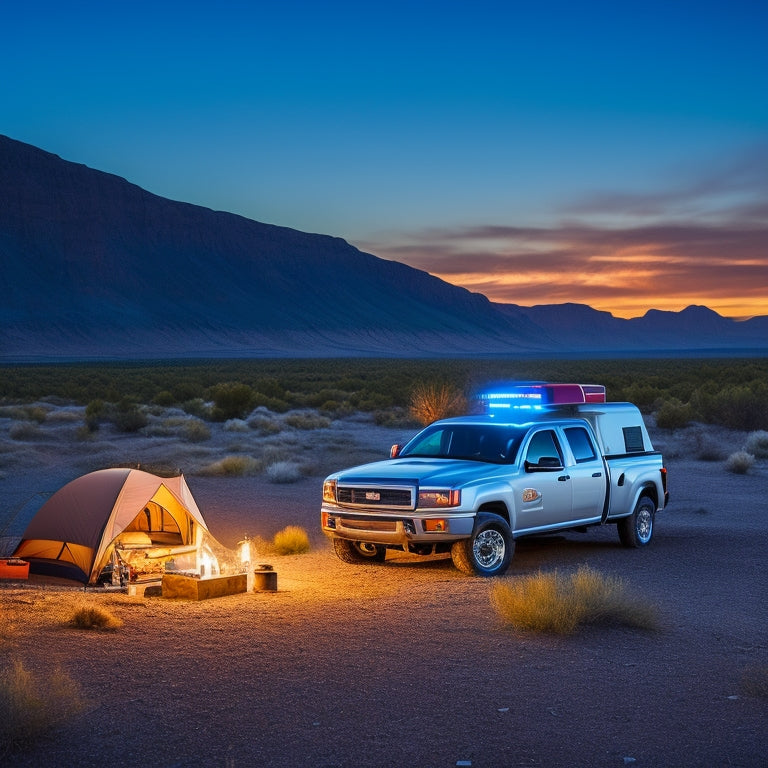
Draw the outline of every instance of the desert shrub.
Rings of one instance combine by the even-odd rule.
[[[605,576],[587,567],[583,567],[568,577],[557,573],[540,573],[513,582],[499,581],[491,588],[491,601],[496,611],[503,620],[517,630],[570,635],[581,625],[620,625],[650,630],[658,627],[657,613],[654,607],[627,593],[622,580]]]
[[[245,420],[241,419],[229,419],[224,423],[223,428],[225,431],[232,432],[248,432],[250,428],[248,424]]]
[[[169,407],[175,403],[176,401],[173,394],[167,390],[162,390],[156,394],[152,400],[152,402],[156,405],[164,407]]]
[[[7,756],[13,751],[32,743],[38,738],[83,710],[86,705],[78,685],[61,669],[56,669],[45,678],[38,678],[25,669],[21,661],[17,661],[0,675],[0,757]]]
[[[328,417],[326,417],[313,412],[302,411],[289,414],[285,417],[284,421],[287,425],[298,429],[311,430],[330,427],[331,421]]]
[[[703,421],[741,430],[753,430],[768,428],[768,386],[762,381],[739,384],[728,385],[717,388],[711,383],[697,389],[692,395],[691,402],[695,411]]]
[[[139,405],[123,399],[113,411],[110,416],[111,420],[117,429],[122,432],[129,433],[137,432],[148,425],[148,418]]]
[[[259,413],[254,415],[249,419],[248,424],[250,428],[256,430],[263,435],[273,435],[278,433],[282,430],[282,425],[277,419],[267,416],[262,413]]]
[[[415,420],[408,409],[402,408],[390,408],[388,409],[374,412],[373,417],[374,423],[379,426],[399,428],[414,429],[420,424]]]
[[[272,548],[275,553],[279,555],[302,554],[310,551],[310,544],[308,535],[305,529],[299,526],[292,525],[284,528],[276,533],[273,540]]]
[[[753,466],[755,462],[755,456],[743,450],[732,453],[727,459],[725,463],[726,470],[734,474],[746,474]]]
[[[257,474],[261,468],[261,464],[255,459],[249,456],[237,455],[230,455],[199,470],[197,473],[204,476],[245,476]]]
[[[703,446],[697,451],[696,456],[698,460],[706,462],[720,462],[725,459],[724,452],[720,449],[713,445],[708,446]]]
[[[254,396],[253,401],[253,407],[262,407],[274,413],[284,413],[290,409],[290,405],[286,401],[279,398],[270,397],[257,392]]]
[[[70,625],[79,629],[116,629],[122,626],[122,621],[108,610],[96,605],[85,605],[76,609],[69,622]]]
[[[79,421],[82,417],[81,412],[73,410],[56,410],[48,413],[46,420],[48,423],[57,424],[72,424]]]
[[[429,424],[436,420],[459,415],[467,411],[467,402],[463,392],[450,382],[443,381],[441,382],[420,382],[412,389],[410,405],[410,413],[420,424],[425,425]]]
[[[98,429],[99,421],[104,415],[105,409],[105,405],[103,401],[99,399],[95,399],[88,403],[85,409],[85,423],[87,428],[92,432]]]
[[[200,419],[206,420],[211,418],[211,406],[201,398],[194,398],[183,402],[182,409],[187,413]]]
[[[675,398],[664,402],[656,413],[656,424],[658,428],[673,430],[682,428],[688,425],[692,418],[692,410],[690,404],[684,404]]]
[[[9,430],[9,437],[13,440],[22,441],[33,440],[41,436],[41,432],[39,426],[35,423],[27,421],[13,423]]]
[[[255,395],[254,390],[246,384],[239,382],[226,382],[213,386],[210,392],[214,405],[212,412],[212,418],[217,421],[224,421],[235,418],[242,419],[246,417],[254,407]]]
[[[201,420],[196,418],[187,421],[181,426],[182,437],[188,442],[197,443],[209,440],[211,436],[211,432],[208,426]]]
[[[302,475],[301,467],[298,463],[290,461],[278,461],[268,465],[265,471],[270,482],[287,484],[298,481]]]
[[[745,450],[757,458],[768,458],[768,431],[758,430],[748,434],[745,445]]]

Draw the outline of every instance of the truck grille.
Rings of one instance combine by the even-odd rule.
[[[344,485],[337,488],[337,501],[342,504],[348,504],[367,508],[378,507],[409,509],[414,509],[414,487],[385,487]]]

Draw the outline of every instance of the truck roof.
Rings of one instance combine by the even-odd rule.
[[[468,415],[440,420],[444,423],[471,424],[493,424],[528,427],[539,423],[572,419],[588,421],[596,435],[603,453],[607,455],[620,455],[654,450],[639,409],[633,404],[626,402],[603,402],[562,405],[551,405],[531,407],[527,406],[508,408],[489,414]]]

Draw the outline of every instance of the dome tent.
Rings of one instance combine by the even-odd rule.
[[[13,555],[30,562],[30,572],[59,576],[93,585],[116,550],[122,554],[139,554],[149,562],[182,555],[199,571],[208,528],[183,476],[164,478],[136,469],[115,468],[95,471],[75,479],[56,492],[38,511],[25,531]]]

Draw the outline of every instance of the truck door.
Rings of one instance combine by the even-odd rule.
[[[539,429],[532,434],[527,445],[524,449],[523,457],[525,474],[523,476],[524,487],[518,489],[518,511],[515,531],[532,530],[570,520],[572,501],[571,484],[568,471],[564,466],[563,452],[554,429]]]
[[[606,493],[607,478],[603,460],[597,449],[591,436],[586,428],[578,426],[564,428],[565,437],[576,464],[566,467],[571,478],[573,512],[572,521],[599,520],[602,516]]]

